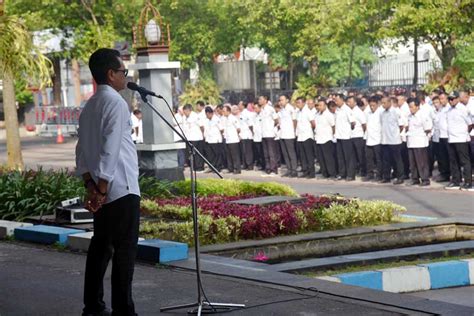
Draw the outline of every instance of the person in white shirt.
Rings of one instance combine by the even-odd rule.
[[[450,172],[448,148],[447,114],[449,108],[448,95],[444,92],[440,92],[439,96],[432,99],[433,103],[436,109],[435,117],[433,121],[433,131],[432,140],[434,156],[437,162],[438,170],[439,174],[435,181],[438,182],[446,182],[450,180]]]
[[[468,112],[468,114],[472,122],[474,123],[474,96],[470,96],[469,90],[465,90],[460,92],[460,102],[465,105]],[[470,152],[471,168],[474,168],[474,128],[473,128],[470,133]]]
[[[136,147],[131,138],[131,123],[129,106],[118,92],[126,87],[127,72],[117,50],[102,48],[94,52],[89,58],[89,68],[97,85],[97,91],[87,102],[79,118],[78,142],[76,148],[76,174],[84,179],[86,190],[85,208],[94,213],[94,234],[89,245],[85,271],[83,315],[108,313],[103,298],[103,278],[111,257],[113,256],[112,279],[112,305],[113,313],[119,315],[135,315],[132,293],[132,285],[139,230],[140,212],[140,192],[138,180],[139,171]]]
[[[276,176],[278,173],[277,147],[277,143],[275,139],[276,135],[275,126],[278,122],[278,116],[274,109],[268,102],[268,97],[263,95],[258,98],[258,102],[257,106],[261,109],[260,113],[262,126],[262,139],[263,149],[265,161],[266,174],[270,176]]]
[[[302,177],[309,178],[315,178],[314,151],[314,131],[313,133],[314,125],[314,112],[309,109],[305,103],[307,101],[302,96],[296,99],[296,105],[297,109],[296,116],[297,121],[296,126],[297,144],[298,152],[300,156],[302,168]]]
[[[311,98],[306,98],[306,104],[308,108],[312,113],[313,116],[315,116],[318,111],[314,98],[310,97]],[[313,144],[313,155],[315,159],[319,164],[319,160],[318,151],[319,153],[318,147],[316,141],[314,141]],[[317,174],[320,173],[320,170],[316,172]]]
[[[206,115],[206,119],[204,122],[204,137],[206,145],[204,151],[208,159],[214,166],[219,172],[223,167],[222,158],[220,154],[220,148],[219,148],[222,143],[222,134],[220,128],[220,119],[214,114],[214,110],[209,106],[207,106],[204,111]],[[208,172],[212,172],[209,169]]]
[[[466,190],[472,190],[472,174],[471,163],[469,153],[470,131],[472,130],[473,124],[465,106],[460,101],[458,92],[452,92],[448,98],[450,104],[450,108],[447,112],[448,138],[448,151],[450,159],[451,181],[445,189],[456,189],[460,188]],[[460,187],[461,181],[461,167],[463,168],[464,184]]]
[[[201,154],[204,150],[204,143],[203,138],[202,127],[203,121],[199,117],[197,113],[192,110],[192,104],[187,104],[183,106],[183,114],[184,112],[183,121],[183,131],[186,137],[189,141]],[[194,164],[196,172],[204,172],[204,161],[199,155],[195,155],[195,160]],[[190,148],[187,148],[186,153],[186,160],[189,161]]]
[[[382,99],[383,110],[381,114],[382,132],[382,137],[381,141],[382,147],[382,178],[381,183],[390,183],[391,170],[393,167],[396,178],[393,183],[397,185],[403,183],[403,176],[404,168],[401,153],[401,144],[402,142],[400,133],[405,127],[405,121],[400,110],[400,109],[393,107],[390,98],[384,96]]]
[[[401,112],[404,124],[404,127],[400,134],[402,140],[401,147],[401,155],[403,163],[404,170],[403,171],[403,178],[409,179],[408,178],[410,172],[409,167],[408,151],[407,147],[406,128],[408,121],[408,117],[410,114],[410,110],[407,102],[407,97],[403,95],[399,95],[399,96],[391,98],[392,103],[392,107],[398,107]]]
[[[338,107],[336,111],[336,119],[335,136],[337,140],[336,146],[337,150],[338,172],[339,170],[338,180],[346,179],[346,181],[354,181],[356,172],[355,167],[354,152],[351,137],[351,132],[355,125],[355,120],[351,109],[346,105],[343,94],[338,94],[335,99],[335,102]]]
[[[347,98],[347,105],[351,108],[353,117],[355,122],[354,127],[351,132],[351,141],[355,155],[353,164],[355,164],[356,172],[360,173],[361,177],[366,177],[367,173],[366,159],[365,146],[365,141],[364,136],[366,129],[366,116],[359,106],[363,106],[362,101],[352,96]]]
[[[423,91],[419,91],[417,95],[419,97],[417,97],[420,103],[420,111],[431,120],[431,123],[433,121],[436,115],[436,111],[433,105],[431,98],[427,96],[427,93]],[[429,160],[429,167],[430,177],[432,174],[432,172],[434,168],[434,157],[433,153],[431,137],[432,136],[430,133],[429,138],[428,154]]]
[[[369,99],[369,107],[370,111],[367,114],[366,156],[367,162],[367,176],[362,181],[380,181],[382,178],[382,156],[381,141],[382,135],[381,114],[383,110],[380,106],[380,99],[378,96],[374,96]]]
[[[407,143],[409,158],[411,178],[410,185],[430,186],[429,158],[428,155],[429,135],[432,129],[432,121],[428,112],[420,110],[420,102],[418,98],[409,98],[408,102],[411,114],[408,118],[407,137]]]
[[[239,119],[236,116],[232,114],[232,108],[228,105],[224,105],[223,117],[221,121],[220,129],[224,136],[226,147],[227,168],[229,173],[240,174],[241,172],[241,161],[240,142],[239,133],[241,132]]]
[[[279,98],[279,104],[282,110],[278,113],[279,117],[280,137],[280,143],[283,157],[288,171],[281,176],[293,177],[297,177],[297,166],[298,162],[296,152],[295,134],[296,118],[296,111],[294,107],[289,103],[289,97],[286,95],[281,95]]]
[[[204,101],[198,100],[195,105],[196,111],[197,116],[198,114],[199,123],[202,133],[204,130],[204,126],[203,126],[206,119],[205,106],[206,108]]]
[[[252,125],[253,139],[253,143],[255,155],[255,161],[256,165],[259,170],[264,171],[265,169],[265,160],[263,151],[262,136],[262,118],[260,114],[261,112],[261,107],[257,105],[254,105],[253,108],[255,112],[254,121]]]
[[[132,140],[135,144],[138,143],[143,143],[142,122],[142,114],[140,110],[136,109],[132,112],[131,116],[132,128]]]
[[[337,175],[336,156],[336,147],[334,142],[335,122],[335,115],[328,109],[325,98],[321,98],[318,102],[318,111],[315,115],[314,123],[315,131],[315,139],[317,144],[320,167],[322,176],[325,178],[331,178],[336,179]],[[328,104],[335,108],[337,107],[334,101],[329,101]]]
[[[178,130],[180,131],[180,126],[182,130],[182,128],[184,120],[184,116],[183,107],[184,106],[174,107],[175,115],[175,119],[173,122],[174,127]],[[178,149],[177,153],[178,157],[178,166],[182,168],[186,167],[187,166],[186,157],[186,149]],[[179,136],[177,133],[173,132],[173,138],[174,142],[183,142],[183,141]]]
[[[255,113],[248,110],[243,101],[240,101],[238,106],[239,112],[237,115],[240,121],[240,125],[241,129],[240,134],[240,142],[241,146],[242,160],[243,168],[247,170],[253,170],[254,166],[253,143],[253,134],[252,132]]]

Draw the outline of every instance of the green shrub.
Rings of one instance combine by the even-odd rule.
[[[322,230],[348,228],[356,226],[360,226],[377,225],[386,223],[390,223],[393,219],[396,213],[404,212],[406,209],[398,205],[388,201],[363,201],[355,199],[344,205],[333,203],[329,208],[314,210],[313,214],[320,224]]]
[[[154,201],[145,199],[141,201],[141,205],[142,215],[147,215],[161,219],[184,220],[192,220],[192,207],[174,205],[170,204],[160,206]]]
[[[32,216],[52,214],[55,208],[61,201],[78,196],[82,198],[85,194],[85,190],[80,179],[73,176],[66,170],[56,171],[45,171],[41,170],[35,171],[9,171],[3,170],[0,174],[0,219],[18,221],[22,221],[27,217]]]
[[[140,175],[139,180],[139,185],[142,197],[146,199],[151,198],[169,198],[173,196],[171,192],[172,186],[173,188],[172,182],[165,180],[158,180],[157,178]]]
[[[289,186],[274,182],[266,183],[253,182],[238,180],[227,179],[223,180],[219,179],[202,179],[197,181],[197,194],[201,196],[216,195],[229,196],[252,195],[274,195],[297,196],[298,194]],[[185,196],[189,196],[191,193],[190,180],[184,180],[173,183],[173,191],[178,195]]]

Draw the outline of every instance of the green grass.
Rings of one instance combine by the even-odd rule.
[[[298,273],[309,277],[332,276],[338,274],[357,272],[366,271],[370,271],[391,268],[422,264],[438,262],[455,260],[468,259],[474,259],[474,252],[469,254],[462,255],[456,256],[444,256],[436,258],[428,259],[421,259],[409,261],[410,260],[403,260],[395,262],[378,263],[366,265],[350,266],[319,271],[309,271]]]

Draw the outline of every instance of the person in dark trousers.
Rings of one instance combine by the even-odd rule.
[[[321,169],[321,173],[324,178],[329,178],[336,179],[337,173],[336,159],[334,138],[335,126],[335,115],[328,109],[328,105],[332,107],[336,108],[334,101],[329,101],[327,106],[325,98],[318,101],[318,111],[315,115],[314,123],[315,139],[318,146],[319,154],[319,161]]]
[[[404,128],[406,123],[402,116],[400,109],[393,107],[389,98],[384,96],[382,99],[383,110],[381,114],[382,134],[381,145],[382,143],[382,178],[381,183],[390,183],[390,176],[392,168],[393,168],[396,174],[396,178],[392,183],[396,185],[403,183],[403,176],[404,169],[401,154],[401,144],[402,142],[400,133]]]
[[[445,92],[441,92],[438,97],[433,99],[433,102],[436,109],[435,117],[433,121],[433,132],[432,139],[434,155],[437,162],[439,174],[435,181],[438,182],[450,182],[450,172],[448,148],[448,140],[447,117],[447,112],[450,108],[447,94]]]
[[[231,106],[225,104],[223,114],[224,116],[221,120],[220,125],[220,129],[224,136],[226,143],[226,154],[228,170],[229,173],[240,174],[241,172],[241,159],[240,144],[239,133],[241,132],[239,119],[231,113],[232,111]]]
[[[339,172],[338,179],[339,180],[345,179],[347,181],[354,181],[356,172],[355,167],[354,152],[351,137],[351,132],[355,125],[355,121],[351,109],[348,107],[342,94],[338,94],[335,99],[335,102],[338,107],[335,114],[335,136],[337,140],[336,146],[337,148],[337,156]]]
[[[183,108],[183,131],[186,137],[193,146],[200,152],[204,152],[204,139],[202,130],[204,121],[197,113],[192,110],[192,104],[186,104]],[[204,172],[204,161],[199,155],[195,155],[195,162],[194,166],[196,171],[200,172]],[[187,145],[186,155],[188,161],[190,154],[190,149]]]
[[[379,104],[379,96],[374,96],[369,98],[369,104],[370,110],[367,114],[367,131],[366,150],[367,172],[367,176],[362,181],[378,181],[382,180],[382,154],[381,141],[382,135],[381,114],[383,110]]]
[[[297,121],[296,126],[297,146],[299,150],[303,173],[300,177],[311,178],[315,177],[314,145],[315,142],[314,137],[314,112],[310,110],[305,103],[305,98],[299,97],[296,102],[297,109],[296,116]]]
[[[275,126],[277,123],[278,116],[274,109],[268,102],[268,97],[264,96],[259,96],[257,107],[259,107],[261,119],[262,131],[262,139],[263,151],[265,159],[265,169],[266,174],[263,176],[275,176],[278,174],[278,170],[277,143],[275,139],[276,135]]]
[[[354,127],[351,132],[351,141],[353,148],[354,153],[353,158],[353,164],[360,176],[365,177],[367,174],[367,172],[365,146],[366,141],[365,141],[364,137],[366,130],[366,116],[364,112],[360,109],[359,102],[362,106],[362,101],[352,96],[347,98],[347,104],[352,111],[352,113],[354,120]]]
[[[118,92],[126,87],[126,79],[127,73],[118,51],[101,47],[90,56],[89,67],[93,77],[98,85],[97,91],[85,105],[79,120],[78,142],[76,148],[76,173],[83,178],[87,192],[85,207],[94,214],[94,233],[88,250],[85,273],[83,315],[111,315],[107,309],[104,300],[103,279],[110,259],[112,259],[112,315],[119,315],[136,315],[132,294],[132,284],[137,247],[139,227],[140,192],[138,182],[138,162],[136,148],[131,137],[130,111],[126,102]]]
[[[459,102],[459,93],[453,92],[448,96],[450,107],[447,113],[448,137],[448,142],[449,144],[448,151],[450,159],[451,177],[452,175],[451,182],[444,188],[449,189],[460,189],[468,191],[473,191],[472,182],[472,174],[471,163],[469,153],[470,132],[473,128],[473,124],[470,118],[466,107]],[[461,185],[461,167],[463,168],[464,184]]]
[[[432,129],[432,121],[429,115],[425,112],[420,111],[420,102],[418,98],[409,98],[408,102],[411,114],[408,118],[407,134],[407,145],[409,157],[411,181],[409,184],[411,185],[430,186],[429,157],[428,152],[429,138],[428,136]]]
[[[297,161],[295,136],[296,116],[296,111],[294,107],[289,103],[289,97],[285,95],[279,96],[279,104],[281,108],[279,112],[280,142],[283,156],[288,171],[281,176],[293,177],[297,177]]]
[[[219,149],[222,143],[222,134],[220,130],[220,119],[214,114],[214,110],[209,106],[207,106],[204,111],[205,111],[206,117],[204,125],[204,137],[206,144],[204,151],[208,159],[214,166],[219,171],[221,170],[223,165],[220,154]],[[211,173],[212,171],[210,168],[206,173]]]
[[[253,136],[253,132],[252,132],[255,113],[248,110],[244,103],[245,102],[240,101],[238,107],[238,113],[235,114],[240,121],[240,126],[241,130],[239,134],[240,138],[240,149],[241,151],[243,168],[247,170],[253,170],[254,166],[254,159]]]

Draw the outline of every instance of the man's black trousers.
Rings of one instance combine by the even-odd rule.
[[[104,293],[103,286],[103,279],[110,259],[112,258],[112,308],[114,315],[135,315],[134,303],[132,297],[132,284],[137,248],[139,230],[140,206],[140,197],[132,193],[103,206],[94,215],[94,233],[88,250],[85,275],[84,296],[84,313],[99,313],[106,307],[103,298]]]

